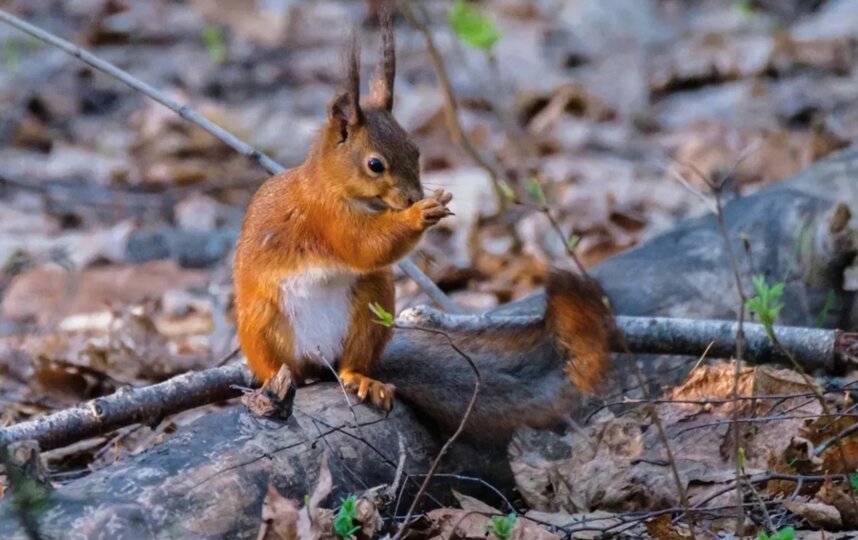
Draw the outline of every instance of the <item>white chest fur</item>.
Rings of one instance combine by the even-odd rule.
[[[349,325],[351,304],[353,289],[357,276],[350,272],[319,268],[314,268],[285,279],[281,283],[281,307],[290,322],[294,337],[293,347],[296,360],[316,360],[320,352],[332,366],[341,356]]]

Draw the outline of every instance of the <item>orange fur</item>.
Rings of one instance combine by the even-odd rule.
[[[595,280],[584,276],[577,276],[567,272],[556,270],[550,274],[546,289],[548,304],[546,315],[546,323],[557,344],[569,353],[565,370],[573,384],[583,392],[592,393],[611,370],[610,347],[613,319],[604,301],[604,295],[601,288]]]

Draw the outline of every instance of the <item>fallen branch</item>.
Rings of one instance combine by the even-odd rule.
[[[250,373],[242,365],[231,365],[197,372],[182,374],[159,384],[138,388],[122,388],[113,394],[92,400],[75,407],[44,416],[0,430],[0,449],[13,442],[31,439],[37,441],[42,451],[57,448],[131,424],[156,424],[166,416],[185,410],[235,397],[241,392],[233,387],[251,385]]]
[[[112,395],[96,399],[74,408],[61,411],[0,430],[0,446],[26,439],[36,439],[43,450],[53,449],[133,423],[154,423],[169,414],[234,397],[239,394],[231,385],[249,386],[249,373],[241,366],[231,365],[199,372],[188,373],[149,387],[123,389]],[[633,353],[699,356],[709,347],[709,358],[729,358],[735,349],[736,321],[676,319],[620,316],[617,323]],[[858,356],[858,335],[835,330],[788,327],[774,327],[779,338],[807,370],[837,371],[848,365],[854,365]],[[399,316],[403,326],[412,327],[419,325],[435,331],[472,332],[503,326],[510,328],[541,324],[541,316],[511,316],[450,314],[422,306],[404,312]],[[745,360],[756,363],[773,362],[788,363],[783,350],[771,343],[762,325],[745,323]],[[625,352],[618,344],[614,349],[618,352]]]
[[[701,356],[708,349],[708,356],[715,358],[730,358],[735,350],[737,321],[701,320],[675,318],[618,316],[617,322],[631,352],[637,354],[657,354],[691,356]],[[762,324],[744,323],[745,343],[744,359],[753,363],[771,362],[789,364],[789,358],[783,349],[786,348],[805,369],[835,372],[855,363],[858,358],[858,334],[828,329],[776,326],[774,330],[784,347],[779,347],[770,340]],[[424,324],[430,324],[440,329],[477,330],[494,325],[529,326],[541,320],[540,316],[466,315],[445,313],[423,306],[403,312],[402,318],[416,317]],[[620,343],[614,343],[614,352],[625,352]]]
[[[184,119],[198,126],[259,166],[272,176],[285,171],[285,167],[224,129],[208,120],[191,108],[172,99],[157,89],[110,63],[83,49],[19,18],[0,8],[0,21],[28,34],[77,58],[96,69],[118,80],[171,110]],[[439,307],[452,312],[460,311],[448,296],[433,282],[409,259],[403,259],[398,264],[405,274],[415,281]]]

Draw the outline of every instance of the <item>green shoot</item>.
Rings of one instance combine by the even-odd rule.
[[[764,277],[760,275],[756,275],[752,277],[752,281],[756,296],[748,300],[748,308],[750,312],[756,314],[760,321],[764,325],[767,335],[774,340],[773,326],[776,319],[783,306],[781,299],[783,295],[785,284],[782,282],[769,286],[766,282]]]
[[[777,532],[770,536],[764,532],[760,532],[757,537],[758,540],[794,540],[795,532],[793,527],[787,527],[777,531]]]
[[[377,317],[373,322],[380,324],[386,327],[393,327],[395,320],[393,315],[382,307],[379,303],[374,302],[369,304],[369,310]]]
[[[357,509],[356,505],[357,501],[356,497],[353,495],[345,499],[341,500],[341,505],[339,510],[333,521],[334,532],[341,538],[352,538],[355,533],[362,528],[356,524],[357,513]]]
[[[212,60],[217,64],[223,64],[227,58],[227,48],[222,30],[219,26],[210,25],[202,30],[202,40]]]
[[[738,450],[738,462],[739,468],[743,471],[744,471],[746,462],[746,456],[745,451],[743,447],[739,447]]]
[[[527,182],[526,189],[529,195],[538,206],[543,209],[547,207],[547,200],[541,185],[539,181],[535,178],[530,178]]]
[[[489,50],[494,46],[501,37],[501,33],[490,19],[464,0],[456,0],[449,17],[449,22],[453,30],[462,41],[478,49]]]
[[[567,241],[567,250],[570,252],[574,252],[577,247],[581,241],[582,237],[576,234],[572,234]]]
[[[511,536],[517,520],[516,514],[512,513],[506,516],[493,516],[491,519],[491,524],[486,526],[486,532],[493,535],[500,540],[508,540]]]
[[[848,475],[850,486],[853,492],[854,493],[858,494],[858,470],[855,472],[851,473]]]

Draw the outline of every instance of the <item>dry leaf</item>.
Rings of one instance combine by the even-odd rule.
[[[789,510],[807,521],[812,527],[830,530],[839,530],[843,525],[840,513],[836,508],[830,505],[819,502],[809,501],[783,501],[783,505]]]
[[[333,513],[329,510],[320,508],[320,504],[329,494],[332,488],[332,478],[328,464],[328,455],[326,451],[320,463],[319,472],[316,485],[306,504],[299,512],[298,525],[298,535],[301,540],[326,540],[333,536]]]
[[[269,484],[268,491],[262,507],[262,523],[257,540],[298,540],[298,532],[297,525],[299,509],[297,501],[285,498],[278,491],[273,484]]]

